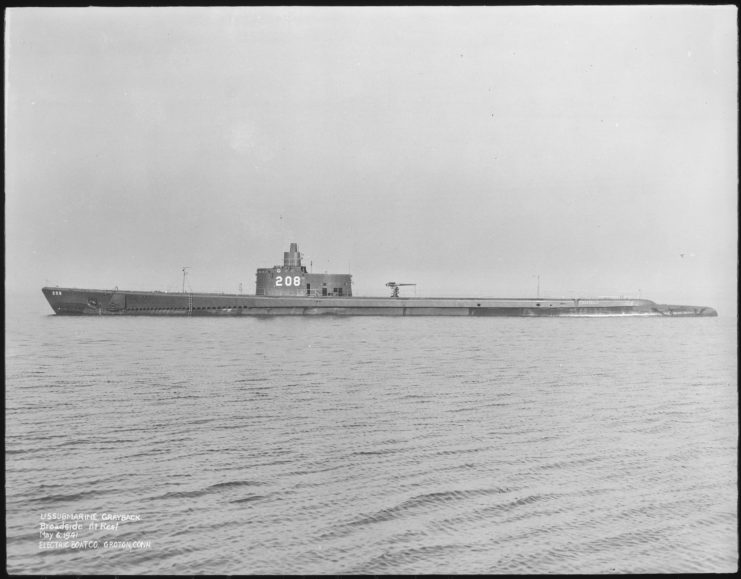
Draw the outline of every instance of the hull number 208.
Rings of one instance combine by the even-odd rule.
[[[301,286],[301,280],[300,276],[293,276],[295,277],[288,276],[282,277],[284,276],[278,276],[274,279],[276,279],[276,284],[275,282],[276,287],[281,287],[285,284],[286,287],[295,286]]]

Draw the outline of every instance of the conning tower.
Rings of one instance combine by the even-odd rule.
[[[283,266],[278,265],[268,268],[258,268],[256,275],[256,296],[301,296],[324,297],[346,297],[352,295],[352,283],[350,274],[311,273],[306,271],[306,267],[301,264],[302,255],[298,250],[298,243],[290,243],[289,251],[284,252]]]
[[[298,251],[297,243],[291,243],[288,252],[284,252],[284,268],[295,267],[300,267],[305,273],[305,269],[301,265],[301,255]]]

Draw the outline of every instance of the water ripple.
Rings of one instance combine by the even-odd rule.
[[[7,570],[14,574],[412,574],[729,572],[737,567],[737,414],[735,326],[720,319],[692,320],[610,319],[283,319],[58,318],[9,309],[6,353],[6,494]],[[41,513],[136,513],[142,520],[124,523],[109,535],[84,529],[85,538],[151,541],[151,548],[137,550],[39,549]]]

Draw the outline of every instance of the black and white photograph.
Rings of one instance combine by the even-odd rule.
[[[738,571],[738,17],[736,5],[449,6],[17,7],[5,9],[5,572],[10,575],[324,575],[733,573]]]

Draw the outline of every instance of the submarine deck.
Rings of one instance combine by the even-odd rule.
[[[200,316],[227,315],[312,315],[439,316],[602,316],[606,315],[713,316],[718,314],[711,308],[696,306],[678,306],[660,305],[650,300],[610,298],[510,298],[360,297],[261,296],[238,294],[203,293],[181,293],[46,287],[42,290],[56,314],[121,315],[177,315]]]

